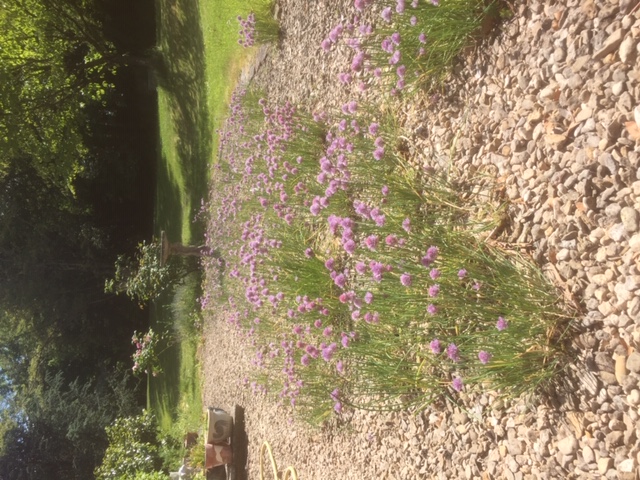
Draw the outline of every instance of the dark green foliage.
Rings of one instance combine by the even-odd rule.
[[[120,417],[106,429],[109,445],[102,463],[96,471],[96,479],[101,480],[120,480],[129,476],[133,477],[137,472],[145,472],[149,473],[159,470],[161,466],[161,458],[159,454],[160,447],[157,437],[157,425],[155,417],[145,410],[141,415],[133,417]]]
[[[123,292],[133,300],[138,302],[141,308],[149,302],[155,299],[167,288],[179,282],[192,271],[187,264],[179,259],[172,259],[164,265],[161,261],[161,243],[141,241],[138,245],[135,256],[119,255],[116,261],[114,277],[109,279],[105,282],[105,291],[118,294]]]
[[[99,463],[107,443],[105,428],[118,415],[129,415],[137,410],[128,375],[120,376],[104,372],[101,378],[86,382],[75,380],[67,383],[61,373],[47,375],[41,388],[31,389],[28,395],[18,397],[27,415],[19,415],[9,425],[4,437],[4,450],[0,458],[0,478],[16,480],[41,478],[54,479],[86,479],[92,477],[95,465]]]
[[[48,9],[61,15],[35,19],[36,32],[44,23],[52,27],[43,34],[39,57],[27,67],[20,56],[10,62],[6,56],[35,44],[5,39],[17,30],[30,31],[24,23],[0,32],[0,64],[0,225],[0,392],[3,400],[0,418],[0,479],[91,479],[108,445],[104,427],[118,415],[129,415],[138,410],[146,394],[130,376],[120,382],[110,374],[121,364],[129,365],[133,349],[130,344],[132,332],[148,328],[148,314],[127,298],[104,293],[104,279],[111,275],[117,254],[134,251],[136,243],[152,234],[157,121],[155,92],[149,90],[145,62],[137,62],[154,42],[154,1],[140,0],[133,5],[122,0],[72,0],[54,1],[8,0],[0,13],[0,24],[5,25],[6,13],[33,7],[38,15]],[[93,26],[84,33],[101,37],[119,55],[102,59],[119,67],[108,72],[111,87],[95,97],[87,92],[103,88],[85,62],[92,55],[87,49],[90,43],[76,36],[79,30],[55,30],[55,26],[71,20],[66,14],[82,7],[82,17],[77,25]],[[64,49],[48,49],[48,42],[55,35],[65,35],[57,45]],[[43,82],[36,64],[51,72],[51,83]],[[30,86],[15,80],[15,76],[34,75]],[[58,82],[66,73],[68,84]]]

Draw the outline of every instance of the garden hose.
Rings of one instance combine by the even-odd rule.
[[[266,440],[262,446],[260,452],[260,480],[264,480],[264,459],[265,461],[264,453],[266,450],[271,464],[274,477],[274,480],[278,480],[278,470],[277,466],[270,444]],[[285,469],[283,473],[282,480],[298,480],[297,474],[295,468],[292,466],[290,466]]]

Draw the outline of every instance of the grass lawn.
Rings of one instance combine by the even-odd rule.
[[[185,244],[201,243],[203,227],[193,221],[207,190],[208,167],[214,160],[217,149],[216,130],[221,126],[234,85],[251,52],[237,45],[238,31],[237,15],[248,13],[247,3],[235,0],[158,0],[158,44],[164,59],[163,69],[158,76],[159,130],[160,138],[155,223],[156,236],[164,229],[172,241],[180,241]],[[153,307],[151,325],[159,332],[169,329],[176,338],[161,355],[163,374],[150,378],[148,386],[148,405],[156,415],[164,432],[178,438],[188,430],[197,429],[202,420],[202,405],[197,352],[201,334],[194,324],[198,322],[197,299],[200,289],[200,277],[195,275],[184,285],[160,298]]]

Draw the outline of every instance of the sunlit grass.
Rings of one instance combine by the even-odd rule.
[[[229,101],[242,71],[255,53],[255,48],[246,49],[238,44],[239,33],[238,15],[246,15],[251,9],[251,2],[239,0],[203,0],[198,3],[200,12],[204,42],[204,54],[206,61],[206,68],[205,79],[207,91],[207,107],[212,123],[213,140],[212,151],[217,152],[218,140],[216,132],[221,126],[227,116]]]

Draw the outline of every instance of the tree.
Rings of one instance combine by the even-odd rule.
[[[172,261],[162,264],[162,244],[156,241],[149,243],[144,241],[138,244],[137,252],[133,257],[126,255],[120,255],[116,260],[114,277],[105,281],[105,291],[118,294],[123,292],[132,299],[138,302],[141,308],[150,301],[156,298],[167,288],[178,283],[190,273],[197,270],[199,266],[188,267],[187,262]]]
[[[104,19],[97,0],[7,0],[0,11],[0,110],[0,166],[6,169],[11,159],[28,158],[36,162],[40,175],[55,184],[73,190],[73,180],[82,169],[81,159],[87,152],[82,142],[81,126],[86,120],[86,106],[92,103],[104,103],[105,93],[113,87],[113,79],[118,68],[127,65],[153,66],[156,57],[135,55],[120,51],[104,36]]]
[[[104,429],[117,417],[132,415],[137,409],[130,383],[130,377],[118,373],[110,374],[105,373],[101,379],[83,382],[78,379],[66,381],[62,372],[48,373],[44,384],[16,393],[14,403],[23,413],[19,421],[9,418],[4,424],[4,448],[0,456],[0,478],[8,480],[32,480],[45,478],[53,480],[84,480],[93,477],[94,470],[100,463],[109,441]]]
[[[160,443],[158,439],[158,431],[155,417],[146,410],[140,415],[133,417],[121,417],[115,420],[106,430],[109,441],[109,446],[106,451],[102,464],[96,470],[96,479],[101,480],[121,480],[135,477],[138,472],[152,473],[160,469],[162,462],[160,455]]]

